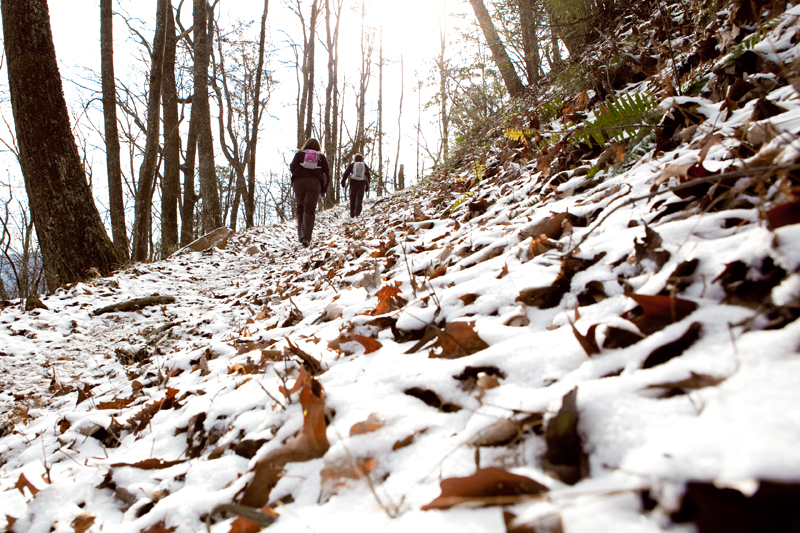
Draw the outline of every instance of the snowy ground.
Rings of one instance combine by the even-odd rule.
[[[474,195],[446,218],[439,217],[448,204],[424,186],[367,206],[363,217],[351,222],[341,207],[320,215],[311,249],[296,245],[294,223],[257,229],[232,237],[226,249],[187,253],[58,291],[42,301],[48,308],[28,312],[17,302],[0,310],[0,514],[16,532],[250,531],[227,504],[240,502],[258,464],[285,452],[310,455],[286,465],[276,486],[262,494],[277,517],[271,531],[495,532],[500,531],[694,531],[676,514],[688,482],[708,482],[752,495],[762,483],[795,484],[800,480],[800,320],[800,224],[777,225],[767,210],[793,200],[791,175],[762,171],[683,199],[670,192],[694,163],[709,171],[794,165],[800,153],[800,97],[789,85],[774,88],[767,99],[780,108],[750,159],[733,157],[742,132],[752,127],[757,99],[730,113],[705,98],[665,100],[661,108],[693,105],[705,117],[688,145],[657,155],[653,151],[618,174],[602,173],[591,181],[571,170],[559,186],[528,164],[488,159],[499,172],[472,188]],[[491,466],[532,479],[544,487],[508,494],[494,486],[463,495],[472,505],[422,510],[441,494],[442,480],[470,476]],[[797,8],[755,50],[788,63],[799,54],[785,35],[797,29]],[[95,315],[98,308],[156,294],[175,297],[175,302]],[[576,400],[572,423],[557,435],[556,413],[570,419],[569,397]],[[323,392],[299,373],[305,363]],[[723,135],[715,145],[706,142],[711,131]]]

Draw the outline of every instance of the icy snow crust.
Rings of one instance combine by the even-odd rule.
[[[548,475],[539,465],[546,448],[543,437],[529,432],[512,445],[480,449],[480,466],[500,466],[549,486],[547,498],[506,507],[525,522],[560,515],[565,532],[688,530],[669,521],[688,480],[712,481],[724,486],[745,486],[753,480],[800,480],[800,321],[769,331],[759,310],[727,303],[718,277],[734,260],[758,267],[767,256],[789,273],[770,295],[777,306],[800,300],[800,229],[795,225],[769,231],[757,208],[671,214],[653,224],[671,258],[662,266],[632,263],[634,240],[642,240],[656,200],[676,200],[671,193],[635,202],[586,227],[575,227],[558,241],[564,251],[585,237],[577,257],[606,256],[573,277],[569,290],[553,309],[539,309],[516,300],[523,290],[549,286],[559,274],[562,256],[558,249],[528,258],[531,239],[524,231],[558,212],[582,216],[649,193],[665,165],[697,162],[699,148],[684,148],[645,160],[579,194],[582,178],[552,194],[534,165],[507,164],[495,180],[479,185],[476,196],[493,202],[486,213],[468,220],[459,212],[443,221],[424,189],[372,204],[361,220],[350,222],[341,206],[320,215],[310,251],[296,246],[294,222],[235,235],[226,250],[183,254],[64,289],[43,300],[50,309],[25,312],[20,304],[0,310],[0,467],[0,525],[6,515],[16,519],[15,532],[73,532],[72,520],[88,512],[96,517],[90,531],[141,532],[160,523],[180,533],[206,530],[205,518],[217,505],[234,502],[251,479],[254,464],[303,427],[303,413],[296,394],[289,403],[278,388],[295,380],[301,362],[290,354],[252,370],[265,351],[282,353],[290,341],[322,363],[320,378],[331,420],[326,433],[331,446],[323,458],[289,465],[269,497],[279,515],[273,531],[503,532],[503,507],[420,511],[438,494],[441,479],[471,475],[476,469],[476,450],[469,444],[497,420],[526,412],[556,413],[566,392],[578,387],[579,432],[589,459],[590,475],[572,487]],[[698,268],[678,297],[698,303],[697,311],[625,349],[605,349],[589,358],[572,332],[571,321],[583,335],[595,323],[600,346],[607,327],[636,330],[621,314],[637,305],[624,293],[658,295],[679,263],[697,258]],[[398,286],[407,304],[391,313],[399,330],[418,330],[428,323],[469,321],[489,348],[455,360],[431,358],[429,346],[406,354],[417,341],[397,342],[391,330],[373,325],[378,289],[364,281],[377,268],[383,286]],[[769,96],[787,112],[770,120],[779,134],[773,142],[789,162],[797,159],[800,97],[784,86]],[[701,338],[679,356],[647,370],[641,365],[653,350],[679,338],[695,321],[703,326]],[[364,479],[322,480],[323,467],[350,465],[353,459],[371,459],[375,498]],[[786,36],[800,13],[796,7],[786,14],[774,47],[760,43],[756,50],[788,61],[799,55]],[[155,293],[175,296],[175,303],[94,316],[94,309]],[[494,367],[502,373],[499,387],[479,391],[455,379],[468,367]],[[684,381],[696,374],[716,378],[721,382],[674,396],[661,396],[650,386]],[[132,431],[126,421],[166,395],[175,389],[179,407],[156,412],[140,432]],[[719,105],[695,97],[709,123],[730,131],[746,122],[748,113],[735,113],[724,122]],[[203,412],[202,431],[214,436],[193,459],[187,456],[187,427]],[[462,408],[447,413],[403,392],[414,387],[435,392],[442,401]],[[383,346],[370,354],[355,340],[329,347],[346,330],[377,339]],[[578,296],[591,281],[600,281],[608,298],[579,307]],[[710,151],[704,166],[711,171],[732,165],[723,142]],[[350,437],[350,428],[375,412],[384,423],[376,432]],[[115,446],[103,446],[92,431],[125,425]],[[158,471],[124,466],[148,459],[183,461]],[[234,453],[236,443],[265,440],[252,460]],[[660,504],[651,512],[642,511],[638,490],[649,488]],[[117,355],[145,351],[146,362],[123,365]],[[210,531],[229,532],[233,518],[214,519]],[[132,404],[99,410],[99,403],[132,398]],[[39,492],[14,488],[23,475]],[[126,504],[104,480],[109,480],[130,499]],[[175,324],[162,336],[147,336],[165,324]],[[77,404],[82,387],[91,386],[91,396]],[[541,192],[544,200],[529,208],[532,197]],[[414,205],[430,220],[415,220]],[[404,448],[395,444],[414,436]],[[743,220],[726,228],[729,218]]]

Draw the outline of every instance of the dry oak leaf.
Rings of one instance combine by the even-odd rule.
[[[331,490],[344,485],[347,480],[357,480],[369,475],[377,466],[378,462],[370,458],[359,458],[354,461],[346,457],[340,461],[326,466],[320,471],[321,485],[329,490]]]
[[[401,290],[395,286],[384,286],[374,294],[378,297],[378,304],[374,310],[368,313],[373,316],[375,316],[384,314],[399,309],[408,302],[400,296]]]
[[[351,334],[352,339],[358,342],[363,345],[366,351],[364,352],[367,354],[374,352],[381,348],[382,348],[382,344],[376,340],[369,337],[364,336],[356,334]]]
[[[563,231],[562,223],[566,220],[567,212],[553,214],[548,218],[529,225],[520,230],[520,238],[523,239],[530,237],[539,238],[543,235],[548,239],[557,240],[560,238]]]
[[[162,459],[149,458],[135,463],[115,463],[110,466],[115,467],[129,467],[147,470],[152,470],[165,469],[185,462],[185,460],[166,461]]]
[[[770,228],[775,229],[785,226],[800,223],[800,202],[792,202],[774,207],[768,211],[766,215]]]
[[[433,342],[430,346],[431,350],[430,357],[434,358],[455,359],[476,353],[489,347],[478,335],[474,330],[475,322],[453,322],[445,325],[444,330],[432,325],[427,325],[424,337],[405,353],[414,353]]]
[[[260,531],[265,528],[257,523],[242,517],[237,517],[231,524],[231,528],[229,533],[255,533]]]
[[[20,474],[17,482],[14,486],[14,488],[18,489],[24,497],[24,488],[27,487],[30,491],[34,498],[39,491],[32,483],[30,483],[24,475],[25,474]]]
[[[166,528],[163,521],[156,524],[145,530],[142,530],[141,533],[170,533],[174,532],[177,528],[176,526],[170,528]]]
[[[716,386],[725,381],[728,377],[716,377],[704,374],[698,374],[694,372],[690,372],[690,377],[682,380],[648,385],[646,389],[687,389],[694,390],[703,388]]]
[[[497,467],[482,468],[471,476],[459,478],[449,478],[440,482],[441,495],[420,509],[422,510],[441,509],[447,509],[456,505],[467,504],[474,506],[497,505],[505,505],[515,503],[524,500],[526,496],[537,495],[548,491],[547,487],[527,477],[514,474]]]
[[[70,524],[73,528],[75,533],[85,533],[94,523],[96,518],[95,514],[84,512],[75,517]]]
[[[240,504],[261,509],[268,501],[270,492],[278,482],[285,465],[291,462],[303,462],[321,457],[329,450],[322,385],[302,368],[300,374],[293,387],[287,392],[290,394],[300,388],[300,401],[303,408],[304,423],[301,432],[290,438],[283,447],[274,450],[256,464],[253,479],[244,491]]]
[[[157,400],[155,402],[148,404],[140,411],[131,418],[127,420],[128,424],[135,426],[134,432],[137,433],[145,429],[154,415],[160,411],[171,409],[177,409],[181,407],[176,398],[180,390],[168,387],[165,398]]]
[[[237,347],[237,355],[241,355],[257,349],[267,349],[271,347],[274,343],[274,341],[238,341],[234,343],[234,346]]]
[[[371,413],[366,420],[357,423],[352,426],[350,430],[350,436],[360,435],[376,431],[384,426],[385,422],[379,414],[375,413]]]
[[[102,410],[119,410],[128,407],[134,400],[134,398],[115,398],[114,400],[107,402],[101,402],[97,404],[97,409]]]
[[[572,321],[568,319],[574,335],[585,352],[588,358],[601,352],[600,351],[595,338],[595,333],[597,325],[591,325],[585,336],[580,333]]]
[[[641,332],[647,335],[659,330],[674,322],[681,320],[689,315],[697,309],[698,305],[694,302],[662,295],[651,295],[628,294],[627,296],[635,301],[642,310],[641,316],[634,317],[630,316],[636,309],[627,312],[623,317],[630,320],[638,327]]]

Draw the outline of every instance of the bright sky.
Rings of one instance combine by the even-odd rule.
[[[379,30],[382,25],[384,53],[387,63],[384,69],[384,160],[390,157],[392,170],[397,145],[397,124],[400,94],[400,54],[404,55],[404,95],[400,162],[405,164],[407,180],[415,174],[417,146],[415,129],[418,106],[418,78],[426,79],[440,46],[439,26],[443,11],[462,11],[469,6],[461,0],[372,0],[374,8],[367,8],[367,24]],[[295,121],[296,75],[293,67],[286,63],[292,57],[288,43],[290,35],[296,42],[302,40],[298,18],[288,9],[288,0],[270,0],[268,20],[269,37],[277,51],[270,66],[280,83],[270,102],[259,145],[259,173],[285,172],[284,162],[295,149],[296,126]],[[99,0],[49,0],[54,41],[68,103],[76,111],[89,97],[86,87],[98,88],[95,73],[99,71]],[[340,75],[350,84],[357,79],[360,59],[361,2],[345,0],[340,45]],[[114,19],[116,76],[124,78],[143,66],[132,59],[142,52],[119,16]],[[260,20],[263,5],[261,1],[221,0],[217,9],[223,22],[236,20]],[[152,0],[116,0],[115,7],[143,20],[149,30],[143,35],[151,41],[156,2]],[[106,187],[104,154],[98,150],[93,156],[94,186],[101,213],[105,214]],[[327,84],[326,53],[319,40],[317,46],[317,106]],[[378,79],[377,66],[373,66],[373,75],[368,92],[368,120],[377,121]],[[434,117],[423,117],[423,130],[431,151],[437,149],[438,131]],[[345,120],[353,131],[355,125],[355,91],[350,85],[345,92]],[[8,175],[19,175],[15,160],[5,157]],[[185,2],[183,19],[187,25],[191,23],[191,2]],[[421,104],[430,98],[435,89],[424,88]],[[324,20],[321,16],[318,36],[324,41]],[[227,164],[222,154],[217,153],[217,164]],[[0,85],[6,86],[5,73],[1,73]],[[447,26],[451,29],[455,22],[448,16]],[[373,60],[377,63],[377,38]],[[99,127],[103,120],[96,118],[95,122]],[[252,31],[259,30],[257,21]]]

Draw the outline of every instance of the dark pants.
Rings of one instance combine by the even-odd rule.
[[[366,180],[356,180],[350,179],[350,217],[356,217],[360,215],[362,210],[362,204],[366,186]]]
[[[316,205],[321,193],[321,184],[318,179],[310,177],[296,178],[292,183],[297,202],[298,237],[300,241],[311,241],[315,218]]]

